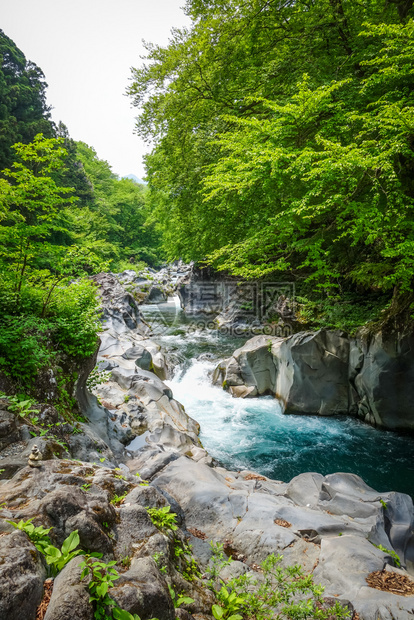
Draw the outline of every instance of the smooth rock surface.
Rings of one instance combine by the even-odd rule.
[[[213,378],[216,384],[220,383],[236,397],[251,397],[264,394],[272,394],[279,399],[285,413],[325,415],[348,414],[359,417],[369,424],[395,430],[414,428],[414,336],[391,334],[386,337],[380,333],[369,337],[362,334],[356,338],[349,338],[342,332],[322,329],[316,332],[300,332],[286,338],[271,336],[255,336],[234,352],[233,356],[218,365]]]

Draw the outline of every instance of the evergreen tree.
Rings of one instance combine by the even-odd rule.
[[[46,102],[46,91],[47,85],[42,71],[34,63],[27,61],[24,55],[4,32],[0,29],[0,170],[11,165],[13,161],[14,154],[11,148],[17,142],[29,143],[37,133],[41,133],[50,138],[53,134],[53,126],[50,120],[50,110]]]

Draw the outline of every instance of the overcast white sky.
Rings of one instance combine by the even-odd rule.
[[[131,74],[130,67],[140,65],[140,57],[144,52],[141,39],[155,43],[167,44],[172,27],[181,27],[189,23],[182,10],[185,0],[0,0],[0,28],[10,37],[26,56],[43,70],[48,84],[48,104],[53,106],[52,115],[54,121],[62,120],[67,126],[72,138],[84,141],[95,148],[99,157],[108,161],[116,174],[123,176],[132,173],[142,178],[144,171],[142,156],[148,149],[133,132],[136,110],[131,107],[130,99],[124,95]]]

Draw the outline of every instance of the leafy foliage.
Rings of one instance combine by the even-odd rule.
[[[71,220],[75,242],[87,247],[103,257],[112,259],[114,263],[113,269],[122,268],[127,260],[129,269],[142,260],[156,265],[159,261],[159,239],[152,227],[147,221],[148,212],[146,187],[128,179],[119,179],[112,171],[108,162],[99,159],[94,149],[82,142],[76,142],[77,156],[82,164],[92,192],[80,214],[69,211],[68,216]]]
[[[81,358],[91,355],[96,349],[98,326],[97,303],[94,285],[83,277],[88,270],[99,271],[103,264],[89,251],[73,246],[68,248],[57,244],[54,235],[64,230],[63,211],[68,204],[75,206],[74,198],[67,197],[71,190],[57,186],[53,178],[53,173],[61,168],[65,153],[60,140],[38,136],[31,144],[15,144],[17,159],[12,168],[2,171],[7,179],[0,179],[0,362],[0,369],[21,384],[30,384],[40,369],[53,365],[59,353]]]
[[[21,519],[17,524],[12,521],[7,521],[17,529],[24,531],[35,546],[44,556],[47,563],[51,568],[52,575],[56,576],[73,557],[82,553],[82,549],[76,549],[80,542],[79,536],[77,530],[73,531],[64,541],[60,550],[56,547],[52,545],[48,535],[52,528],[45,529],[41,526],[34,527],[31,519],[25,522]]]
[[[156,147],[146,160],[153,220],[157,220],[169,258],[200,259],[242,278],[295,279],[312,303],[322,295],[333,303],[345,295],[371,296],[386,305],[392,294],[411,295],[414,279],[414,153],[413,96],[414,26],[411,1],[390,3],[379,0],[364,0],[357,5],[343,0],[281,2],[262,0],[222,2],[187,0],[186,11],[193,23],[187,30],[175,30],[167,48],[149,45],[146,63],[133,71],[129,93],[140,112],[136,129],[141,136],[155,140]]]
[[[226,584],[222,583],[219,589],[215,586],[217,579],[210,579],[210,585],[215,593],[220,604],[213,605],[212,612],[216,620],[239,620],[246,615],[261,620],[271,620],[276,617],[282,619],[293,620],[317,618],[321,620],[337,620],[349,618],[349,611],[337,602],[331,607],[324,606],[323,595],[323,587],[314,584],[311,574],[306,576],[299,565],[284,567],[279,566],[283,556],[271,554],[261,565],[263,579],[257,580],[245,574],[231,580]],[[211,577],[230,562],[224,558],[221,547],[214,547],[215,564],[210,572]]]
[[[380,544],[381,545],[373,545],[377,548],[387,554],[394,560],[395,564],[397,567],[401,567],[401,560],[397,553],[393,550],[391,550],[387,548]]]
[[[52,567],[52,574],[56,574],[74,557],[82,553],[82,549],[76,549],[80,542],[78,531],[75,530],[65,539],[60,550],[52,545],[45,546],[43,551],[47,564]]]
[[[29,538],[40,552],[43,553],[46,547],[51,545],[50,539],[48,535],[52,528],[47,528],[47,529],[42,526],[35,526],[32,522],[33,518],[26,521],[20,520],[17,524],[12,521],[6,521],[14,527],[19,530],[25,532]]]
[[[188,597],[184,595],[177,595],[173,587],[169,584],[167,584],[168,586],[169,592],[174,605],[174,608],[178,609],[181,605],[186,604],[192,604],[195,600],[190,597]]]
[[[94,607],[94,618],[97,620],[107,620],[112,617],[115,620],[141,620],[137,614],[132,614],[118,606],[108,593],[109,589],[113,586],[119,575],[115,568],[116,561],[111,561],[106,563],[90,555],[81,564],[82,571],[81,576],[81,580],[88,576],[90,577],[88,587],[90,595],[89,601],[93,603]],[[151,620],[158,620],[155,617]]]
[[[111,561],[107,563],[93,557],[88,556],[81,564],[82,571],[81,576],[81,581],[87,576],[91,577],[88,586],[90,596],[89,601],[94,604],[94,617],[98,620],[106,620],[107,616],[106,609],[114,605],[114,601],[108,596],[108,591],[118,577],[118,573],[114,567],[117,561]]]
[[[176,524],[176,514],[171,512],[171,506],[167,505],[158,509],[152,508],[147,507],[146,509],[150,518],[152,522],[157,528],[162,529],[174,531],[178,529],[178,527]]]
[[[10,405],[9,406],[9,410],[17,414],[20,418],[25,418],[33,413],[39,413],[38,409],[34,409],[32,408],[35,403],[34,403],[33,399],[20,400],[18,396],[16,395],[9,398]]]
[[[53,133],[53,126],[50,120],[49,108],[46,103],[46,85],[44,76],[40,68],[26,59],[24,55],[4,32],[0,29],[0,170],[10,165],[13,160],[13,153],[10,147],[17,142],[29,142],[40,132],[50,137]]]
[[[147,212],[145,187],[128,180],[119,180],[107,163],[99,160],[94,150],[83,143],[74,142],[62,122],[57,128],[49,121],[49,109],[46,105],[44,76],[39,68],[27,61],[24,55],[4,33],[0,31],[0,336],[0,373],[8,376],[15,390],[36,391],[35,378],[51,368],[58,382],[61,407],[71,407],[71,378],[64,373],[69,373],[79,359],[90,356],[95,350],[99,328],[95,288],[85,277],[103,271],[108,271],[110,261],[124,269],[143,257],[157,263],[158,241],[151,228],[146,225]]]
[[[235,592],[231,592],[223,585],[221,589],[217,594],[217,597],[222,604],[222,605],[213,604],[212,608],[212,612],[216,620],[242,620],[242,616],[240,614],[234,613],[239,611],[245,602],[244,598],[239,597]]]

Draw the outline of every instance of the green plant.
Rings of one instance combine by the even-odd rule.
[[[207,570],[207,574],[209,578],[208,583],[209,587],[213,587],[213,583],[217,578],[222,569],[227,566],[232,562],[232,558],[226,558],[224,551],[224,547],[222,543],[210,541],[210,545],[212,552],[212,556]]]
[[[178,527],[176,524],[176,514],[171,512],[170,513],[171,507],[170,505],[159,508],[159,509],[146,507],[146,509],[153,524],[159,529],[171,530],[174,531],[178,529]]]
[[[216,604],[212,606],[212,612],[216,620],[242,620],[242,616],[237,613],[246,602],[245,598],[237,595],[235,591],[229,591],[226,586],[223,586],[217,594],[218,600],[222,603],[223,607]]]
[[[91,556],[87,556],[85,560],[80,564],[82,570],[81,579],[82,580],[89,575],[90,579],[88,586],[90,596],[88,601],[93,603],[94,607],[94,616],[96,620],[108,620],[107,609],[113,607],[116,603],[108,596],[108,591],[118,577],[118,572],[113,568],[117,561],[104,562]]]
[[[185,552],[179,541],[176,539],[174,543],[174,554],[176,558],[180,558],[180,557],[184,556]]]
[[[48,535],[52,528],[47,529],[42,526],[35,526],[32,522],[33,518],[31,518],[26,521],[20,520],[17,524],[12,521],[6,521],[14,527],[26,533],[31,541],[40,552],[44,554],[45,547],[50,546],[51,542]]]
[[[66,443],[62,440],[56,437],[56,435],[52,435],[52,437],[51,437],[55,443],[62,447],[67,453],[68,451],[68,447]]]
[[[130,395],[126,394],[124,397],[124,402],[127,403],[128,403],[130,399]]]
[[[195,600],[190,597],[188,597],[182,594],[178,596],[177,595],[173,587],[169,584],[168,583],[168,587],[170,594],[172,600],[174,605],[174,608],[178,608],[182,605],[192,604]]]
[[[397,553],[393,550],[391,550],[387,548],[380,544],[381,545],[376,545],[372,543],[375,547],[387,554],[394,559],[395,563],[397,567],[401,567],[401,560]]]
[[[52,545],[48,545],[44,549],[45,558],[47,563],[52,569],[52,574],[55,575],[74,557],[82,553],[82,549],[76,549],[78,546],[80,541],[78,531],[75,530],[65,539],[60,550]]]
[[[129,555],[125,555],[125,556],[121,558],[120,563],[124,568],[129,568],[131,564],[131,557],[130,559]]]
[[[193,581],[195,577],[200,577],[201,575],[197,564],[192,554],[191,545],[175,537],[174,542],[174,555],[177,560],[177,567],[187,581]]]
[[[140,617],[136,614],[132,614],[125,610],[118,607],[114,607],[112,611],[113,618],[116,620],[140,620]],[[155,620],[157,619],[153,619],[151,620]]]
[[[115,602],[108,594],[109,589],[113,586],[119,575],[114,566],[117,561],[111,561],[107,563],[103,562],[94,555],[88,555],[80,565],[82,569],[81,580],[90,575],[90,580],[88,586],[90,596],[88,601],[93,603],[95,620],[109,620],[111,617],[115,620],[141,620],[137,614],[133,614],[119,607]],[[155,617],[151,620],[158,620]]]
[[[161,573],[166,574],[167,572],[167,568],[166,564],[162,561],[163,558],[165,562],[165,557],[164,553],[160,552],[156,552],[152,557],[153,557]]]
[[[233,614],[229,615],[230,612],[224,608],[216,604],[215,603],[212,607],[212,613],[214,617],[217,620],[243,620],[243,617],[239,614]]]
[[[73,531],[64,541],[60,550],[56,547],[52,545],[48,535],[52,528],[45,529],[41,526],[34,526],[31,519],[25,522],[22,520],[16,524],[14,521],[7,521],[15,528],[25,532],[35,546],[45,557],[46,562],[51,568],[51,572],[54,577],[73,557],[83,552],[81,549],[76,549],[80,542],[77,530]]]
[[[86,384],[88,389],[92,390],[99,385],[108,381],[110,377],[111,373],[110,371],[105,371],[99,370],[99,366],[95,366],[95,367],[91,372],[88,377]]]
[[[140,486],[149,486],[149,481],[142,479],[140,482]],[[140,473],[136,471],[135,476],[140,477]]]
[[[17,414],[20,417],[24,418],[31,413],[38,413],[38,409],[34,409],[32,408],[35,402],[35,401],[29,398],[22,401],[18,396],[14,396],[9,398],[10,403],[9,408],[12,412]]]
[[[128,493],[126,490],[122,495],[119,496],[115,494],[113,498],[110,501],[110,503],[114,505],[120,505]]]
[[[384,509],[385,510],[386,510],[388,506],[386,502],[381,498],[379,499],[381,500],[379,500],[381,504]]]
[[[219,620],[237,611],[259,620],[273,620],[277,609],[278,618],[297,620],[313,619],[324,620],[337,620],[349,617],[349,611],[336,602],[334,606],[328,608],[324,605],[323,592],[323,587],[313,583],[312,575],[306,575],[300,566],[281,567],[280,563],[282,559],[281,555],[276,556],[272,554],[261,565],[263,578],[258,582],[248,576],[244,575],[231,580],[216,593],[220,603],[216,612],[215,618]]]

